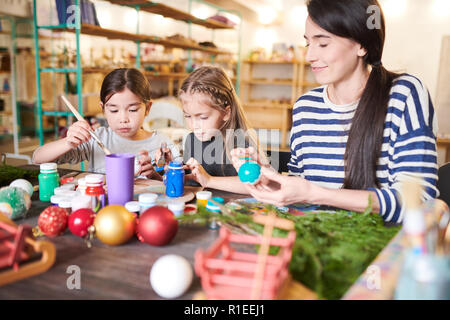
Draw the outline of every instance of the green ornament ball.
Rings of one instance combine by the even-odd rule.
[[[0,189],[0,211],[6,214],[10,219],[14,220],[19,219],[25,217],[26,213],[29,209],[31,205],[30,195],[22,189],[18,187],[4,187]]]

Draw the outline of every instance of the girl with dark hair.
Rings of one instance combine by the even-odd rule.
[[[150,84],[143,74],[137,69],[122,68],[114,70],[107,75],[102,83],[100,95],[100,103],[109,127],[100,127],[94,131],[105,146],[113,153],[132,153],[138,156],[140,165],[136,175],[160,179],[160,175],[155,171],[151,163],[151,159],[158,159],[161,155],[161,144],[165,143],[167,147],[165,155],[169,161],[173,158],[181,159],[179,151],[170,139],[156,131],[150,132],[143,129],[143,122],[152,105]],[[68,128],[67,137],[48,143],[34,151],[33,158],[33,163],[55,162],[59,164],[66,163],[75,164],[85,160],[89,161],[89,172],[105,173],[105,156],[103,151],[89,134],[91,127],[86,121],[77,121]]]
[[[385,21],[381,8],[376,0],[309,0],[307,6],[309,15],[306,21],[305,36],[308,48],[305,59],[310,63],[317,81],[324,85],[301,96],[293,108],[293,124],[291,136],[291,159],[288,165],[291,176],[281,176],[266,166],[262,170],[265,177],[278,183],[261,183],[248,187],[249,192],[259,200],[279,205],[285,205],[300,202],[325,205],[361,212],[367,207],[371,198],[372,210],[380,214],[385,221],[401,222],[405,213],[401,204],[400,183],[410,177],[421,178],[423,185],[423,201],[437,197],[437,165],[436,142],[437,123],[429,93],[421,81],[410,74],[397,74],[384,69],[382,58],[385,36]],[[232,152],[235,168],[240,166],[239,155],[246,150],[237,149]]]

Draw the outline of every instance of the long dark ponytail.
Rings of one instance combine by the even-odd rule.
[[[307,7],[310,18],[323,29],[337,36],[354,40],[366,49],[367,53],[364,57],[365,64],[372,67],[370,74],[354,116],[349,134],[344,157],[345,165],[345,175],[343,188],[352,189],[365,189],[372,187],[379,186],[376,176],[377,162],[380,156],[383,139],[384,125],[392,83],[399,75],[385,69],[381,62],[385,38],[385,20],[380,6],[377,0],[308,0]],[[371,14],[376,14],[373,18],[378,21],[371,21]]]

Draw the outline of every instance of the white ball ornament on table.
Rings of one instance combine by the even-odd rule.
[[[160,296],[167,299],[174,299],[179,297],[185,293],[189,288],[193,279],[193,271],[189,262],[184,257],[177,255],[171,254],[160,257],[153,265],[150,272],[150,283],[154,291]]]
[[[17,179],[13,181],[12,181],[10,185],[10,187],[16,187],[20,188],[29,194],[30,198],[32,196],[33,192],[33,185],[28,181],[24,179]]]

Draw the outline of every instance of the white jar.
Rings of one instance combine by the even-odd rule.
[[[70,199],[65,199],[59,202],[59,207],[64,208],[67,212],[70,215],[72,211],[72,200]]]
[[[72,204],[72,212],[76,211],[76,210],[84,208],[91,209],[92,209],[91,201],[91,197],[84,194],[82,194],[73,198],[71,202]]]
[[[134,213],[138,216],[139,216],[140,210],[140,205],[138,201],[130,201],[125,204],[125,207],[129,212]]]
[[[156,205],[156,201],[158,197],[158,195],[154,193],[142,193],[144,194],[140,194],[138,198],[140,207],[140,213],[142,213],[149,208],[154,206]]]
[[[80,193],[85,195],[86,187],[87,189],[86,182],[85,178],[82,178],[78,180],[78,187],[77,189]]]
[[[173,212],[173,214],[177,217],[178,217],[184,214],[185,203],[181,201],[172,201],[168,203],[168,209]]]

